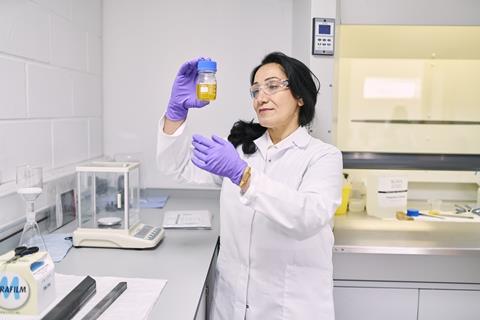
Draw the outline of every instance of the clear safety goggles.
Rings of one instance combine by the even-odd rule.
[[[257,97],[262,89],[265,94],[266,94],[270,96],[286,88],[288,88],[289,84],[288,79],[286,80],[282,80],[273,79],[266,81],[263,85],[257,84],[252,85],[250,89],[250,94],[253,99],[259,98]]]

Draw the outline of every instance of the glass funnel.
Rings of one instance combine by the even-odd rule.
[[[16,174],[16,179],[17,193],[23,198],[26,203],[26,222],[23,229],[19,244],[21,246],[38,246],[40,251],[46,251],[47,248],[35,218],[35,200],[39,197],[43,190],[43,174],[42,167],[36,167],[28,165],[17,167]]]

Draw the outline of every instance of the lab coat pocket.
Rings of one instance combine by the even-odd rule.
[[[283,318],[289,320],[297,319],[308,320],[321,319],[334,320],[333,289],[333,281],[331,273],[322,268],[308,267],[293,265],[287,265],[285,272],[284,303]]]

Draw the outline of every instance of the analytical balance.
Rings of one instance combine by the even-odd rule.
[[[140,222],[140,210],[139,206],[140,190],[139,180],[140,175],[138,162],[94,162],[77,167],[78,201],[78,228],[73,234],[73,244],[77,247],[105,247],[128,248],[150,248],[156,246],[164,236],[164,231],[161,227],[146,225]]]

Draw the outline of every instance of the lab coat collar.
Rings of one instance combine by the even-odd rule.
[[[279,142],[275,145],[278,150],[287,149],[287,148],[295,146],[299,148],[305,148],[311,140],[311,137],[305,127],[301,126],[298,128],[283,140]],[[273,145],[267,130],[261,137],[257,138],[254,142],[261,154],[264,156],[267,154],[267,149]]]

